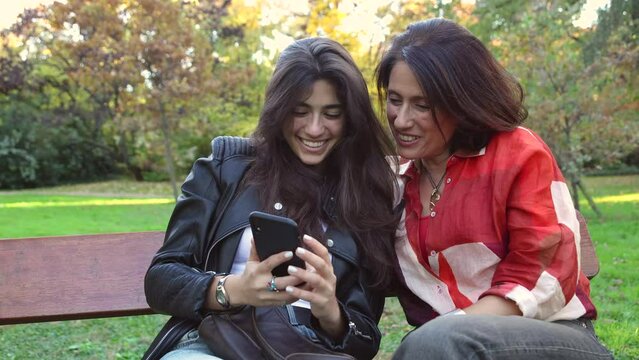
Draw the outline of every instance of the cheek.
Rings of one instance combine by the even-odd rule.
[[[298,132],[304,125],[304,120],[301,118],[294,117],[286,124],[287,128],[286,128],[289,133],[294,134]]]
[[[387,120],[389,124],[392,127],[394,125],[394,121],[397,115],[397,108],[391,105],[388,105],[386,111]]]
[[[330,131],[333,135],[337,137],[341,137],[345,131],[345,121],[346,120],[342,119],[341,120],[330,123],[329,127]]]

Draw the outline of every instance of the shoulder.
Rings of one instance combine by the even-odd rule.
[[[527,128],[520,126],[511,131],[505,131],[497,133],[491,140],[487,148],[486,153],[492,153],[498,157],[502,156],[509,159],[518,158],[527,158],[536,155],[544,155],[552,157],[552,151],[538,134]]]
[[[547,147],[541,137],[533,131],[524,127],[520,126],[510,131],[503,131],[496,134],[491,141],[501,145],[512,147],[533,148],[543,148]]]
[[[230,136],[220,136],[213,139],[211,143],[212,151],[212,156],[214,160],[222,160],[233,156],[240,155],[240,156],[245,155],[249,156],[254,154],[255,150],[249,138]]]

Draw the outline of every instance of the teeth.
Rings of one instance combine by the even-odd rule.
[[[410,142],[415,140],[419,137],[415,136],[399,134],[399,139],[403,141]]]
[[[322,146],[325,142],[326,141],[311,141],[303,139],[302,140],[303,144],[309,147],[314,148],[318,148]]]

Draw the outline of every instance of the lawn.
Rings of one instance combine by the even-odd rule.
[[[117,181],[25,191],[0,193],[0,238],[71,234],[153,230],[164,230],[173,206],[169,200],[171,191],[165,184],[145,184]],[[614,352],[617,359],[639,359],[639,282],[639,273],[635,270],[639,262],[639,250],[635,245],[639,236],[639,176],[587,177],[586,182],[605,217],[597,220],[585,201],[580,202],[601,262],[601,271],[592,282],[592,293],[599,312],[599,318],[595,325],[600,338]],[[167,317],[162,315],[46,323],[0,327],[0,359],[139,359]],[[389,299],[380,325],[384,336],[378,359],[388,359],[406,331],[410,329],[404,320],[402,311],[395,299]]]

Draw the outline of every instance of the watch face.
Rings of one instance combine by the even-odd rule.
[[[216,298],[219,304],[223,305],[224,307],[226,304],[226,300],[223,293],[221,291],[217,291],[216,294]]]
[[[228,307],[228,300],[225,293],[225,289],[223,287],[225,278],[221,279],[216,288],[216,292],[215,294],[217,302],[223,307],[226,308]]]

